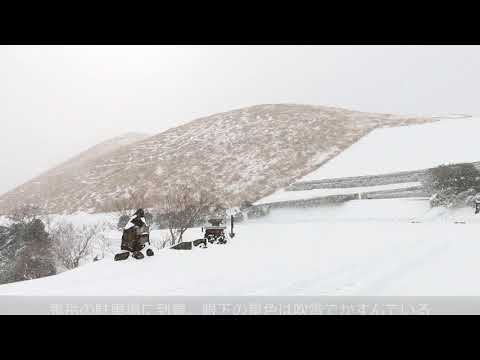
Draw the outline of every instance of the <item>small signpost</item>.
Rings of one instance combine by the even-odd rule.
[[[231,215],[231,228],[230,235],[229,233],[230,238],[234,238],[235,235],[234,230],[234,217],[235,216]]]

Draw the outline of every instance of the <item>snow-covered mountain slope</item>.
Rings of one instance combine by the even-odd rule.
[[[257,205],[305,200],[332,195],[348,195],[387,190],[396,191],[406,188],[405,196],[410,196],[407,189],[422,186],[420,179],[424,170],[433,167],[443,164],[467,162],[480,162],[480,155],[475,151],[476,139],[480,131],[480,118],[465,116],[444,117],[434,117],[440,121],[432,123],[378,129],[374,130],[318,169],[313,171],[292,184],[286,189],[279,190],[255,203]],[[344,183],[359,184],[365,184],[346,187]]]
[[[394,126],[435,121],[430,118],[411,118],[385,114],[364,113],[329,107],[284,104],[280,105],[259,105],[201,118],[151,137],[86,161],[75,161],[55,169],[0,197],[0,213],[4,213],[20,204],[28,202],[40,205],[52,213],[83,211],[108,211],[112,209],[112,201],[126,194],[126,190],[147,189],[148,206],[155,205],[166,185],[183,181],[214,185],[227,205],[238,205],[245,200],[255,201],[289,184],[319,167],[322,163],[338,154],[375,128],[383,126]]]
[[[343,205],[300,210],[275,210],[267,217],[242,223],[236,228],[237,236],[226,245],[212,245],[206,249],[196,249],[192,251],[159,250],[155,256],[138,261],[131,259],[119,263],[107,258],[55,276],[0,286],[0,295],[66,295],[76,296],[185,295],[221,296],[226,295],[288,295],[292,296],[313,295],[480,295],[480,288],[475,285],[480,274],[478,263],[479,243],[476,235],[480,221],[469,212],[458,213],[467,224],[456,224],[443,216],[441,221],[411,223],[412,218],[419,219],[429,213],[427,201],[397,199],[353,201]],[[185,234],[191,239],[198,238],[200,229],[191,229]],[[117,241],[120,234],[111,234]],[[152,237],[160,237],[156,231]]]
[[[463,118],[437,117],[440,121],[427,124],[412,125],[407,127],[376,129],[361,139],[339,155],[332,161],[327,163],[316,171],[312,172],[298,181],[305,181],[318,180],[328,178],[333,178],[391,173],[395,172],[431,168],[442,164],[480,161],[480,155],[476,149],[480,132],[480,117],[467,117]]]
[[[67,161],[57,167],[50,170],[52,172],[46,173],[50,176],[59,175],[73,167],[81,167],[90,162],[101,158],[114,151],[126,146],[136,143],[149,137],[149,135],[141,133],[127,133],[122,135],[105,141],[92,147],[86,151]]]

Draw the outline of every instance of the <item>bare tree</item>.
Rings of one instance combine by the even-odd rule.
[[[112,254],[112,250],[113,244],[111,239],[101,234],[99,234],[96,242],[97,248],[99,252],[99,256],[96,258],[100,257],[102,260],[108,254]]]
[[[144,208],[146,199],[146,191],[142,189],[134,190],[129,189],[127,192],[127,196],[113,201],[112,206],[115,212],[119,213],[120,216],[126,216],[131,217],[138,208]]]
[[[150,239],[151,244],[156,248],[160,250],[163,249],[168,246],[173,245],[171,237],[169,234],[163,233],[160,237],[160,238],[155,237],[151,238]]]
[[[217,206],[218,200],[215,191],[209,190],[183,184],[176,184],[167,188],[165,194],[162,199],[160,207],[156,211],[157,215],[168,228],[172,245],[182,241],[183,235],[187,229],[193,227],[199,223],[211,210]]]
[[[128,189],[127,192],[127,196],[114,200],[109,207],[110,210],[113,209],[113,211],[117,213],[119,217],[117,224],[117,229],[122,229],[128,222],[138,208],[145,208],[146,202],[146,190],[141,189],[135,190]]]
[[[62,222],[55,226],[51,233],[51,237],[54,243],[54,252],[59,262],[67,269],[73,269],[79,266],[82,260],[88,258],[91,254],[93,247],[95,241],[99,241],[99,237],[102,237],[103,224],[88,225],[84,225],[80,227],[75,227],[72,223]]]

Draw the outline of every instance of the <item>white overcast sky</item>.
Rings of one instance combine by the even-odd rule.
[[[99,142],[126,132],[144,132],[153,134],[196,118],[251,105],[269,103],[292,103],[335,106],[364,111],[409,114],[465,113],[480,114],[480,46],[365,46],[352,46],[0,46],[0,194]]]

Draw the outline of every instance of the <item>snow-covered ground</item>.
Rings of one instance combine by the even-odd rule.
[[[427,201],[419,199],[393,199],[389,200],[357,200],[342,205],[300,210],[275,210],[267,217],[248,221],[237,226],[237,236],[226,245],[212,245],[207,249],[196,249],[192,251],[159,250],[154,257],[138,261],[131,258],[123,262],[115,262],[109,258],[51,277],[0,286],[0,295],[201,295],[205,296],[240,295],[480,295],[480,287],[476,286],[480,271],[478,264],[480,245],[476,235],[480,227],[480,218],[474,217],[472,209],[430,211]],[[200,228],[187,231],[187,239],[197,239],[200,234]],[[120,233],[111,231],[110,236],[114,237],[118,247]],[[156,230],[151,236],[155,239],[162,239],[162,232]],[[465,225],[454,221],[466,221]],[[415,219],[422,223],[411,222]]]
[[[195,249],[191,251],[157,250],[154,257],[137,260],[131,258],[117,263],[110,257],[55,276],[0,286],[0,295],[160,295],[197,295],[201,296],[270,295],[386,295],[435,296],[480,295],[479,276],[480,241],[477,237],[480,229],[480,215],[474,215],[471,208],[456,209],[430,208],[428,200],[423,198],[404,199],[356,200],[334,205],[303,209],[273,209],[269,216],[248,220],[236,226],[236,237],[224,245],[211,245],[206,249]],[[480,161],[474,148],[480,128],[480,121],[476,118],[454,117],[435,123],[374,131],[319,169],[301,180],[307,180],[376,174],[428,168],[442,163]],[[281,191],[274,194],[276,201],[329,195],[402,188],[416,183],[344,189],[323,189],[303,191]],[[115,249],[119,249],[121,233],[114,229],[116,217],[112,214],[78,214],[62,218],[75,224],[104,222],[111,225],[104,231]],[[200,229],[190,229],[185,235],[187,241],[201,237]],[[161,231],[152,231],[153,244],[161,244],[165,234]],[[265,198],[260,202],[268,202],[272,199]]]
[[[449,163],[470,162],[480,161],[480,156],[476,149],[480,127],[480,117],[462,118],[452,118],[444,117],[441,121],[425,124],[391,128],[376,129],[364,137],[317,170],[312,172],[298,181],[307,181],[331,178],[381,174],[412,170],[418,170]]]

